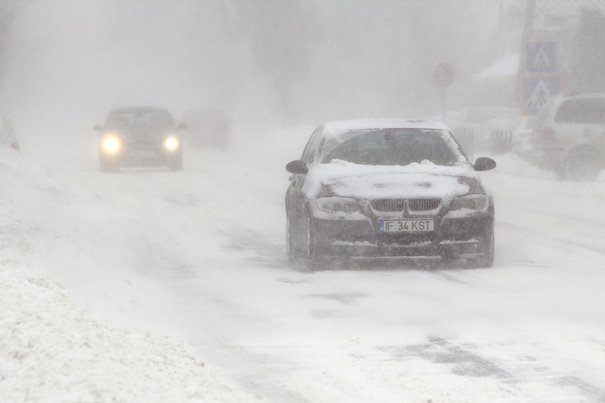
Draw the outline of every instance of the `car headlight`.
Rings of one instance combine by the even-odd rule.
[[[470,194],[472,195],[463,196],[454,198],[450,204],[450,210],[468,209],[473,210],[482,210],[486,209],[489,203],[489,199],[488,196],[479,194]]]
[[[351,213],[356,212],[360,210],[360,206],[357,200],[352,198],[336,197],[322,197],[317,199],[316,198],[317,207],[323,211],[333,213],[338,212]]]
[[[163,142],[163,146],[167,151],[171,151],[172,152],[177,150],[180,146],[180,141],[176,136],[172,135],[166,137]]]
[[[120,137],[115,133],[105,133],[101,139],[101,150],[106,154],[110,155],[114,155],[121,151],[122,147],[122,141]]]

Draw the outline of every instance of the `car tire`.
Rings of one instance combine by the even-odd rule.
[[[483,255],[472,259],[468,259],[466,267],[469,268],[489,268],[493,267],[494,262],[495,248],[495,241],[494,230],[493,225],[488,231],[488,233],[482,238],[482,243],[486,244],[486,249],[487,249]]]
[[[593,181],[597,179],[602,167],[601,161],[598,155],[589,148],[580,148],[571,151],[565,160],[564,165],[564,169],[566,176],[570,179],[577,181]]]
[[[117,172],[119,167],[116,162],[105,160],[107,159],[101,158],[100,158],[99,162],[99,166],[100,172],[104,173],[108,173]]]
[[[297,229],[292,224],[289,213],[286,213],[286,248],[288,260],[289,264],[293,264],[300,260],[301,256],[300,250],[296,246],[296,241],[295,243],[296,238],[295,233]]]
[[[169,169],[173,171],[179,171],[183,170],[183,161],[182,157],[179,157],[175,159],[170,161],[168,164]]]
[[[323,259],[318,250],[317,243],[317,235],[315,227],[313,218],[310,212],[307,212],[306,217],[305,224],[305,246],[304,257],[305,263],[307,270],[312,271],[318,270],[322,267]]]

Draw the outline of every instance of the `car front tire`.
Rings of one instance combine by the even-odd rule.
[[[598,178],[602,165],[601,161],[598,155],[589,148],[581,148],[571,151],[564,163],[564,171],[567,177],[576,181],[593,181]]]
[[[169,161],[168,166],[170,170],[175,171],[179,171],[183,170],[183,158],[181,157],[179,157]]]
[[[99,161],[99,166],[100,172],[104,173],[117,172],[119,168],[118,164],[114,161],[109,161],[105,158],[101,157]]]
[[[494,262],[495,248],[495,242],[494,229],[492,226],[484,237],[481,241],[484,246],[485,244],[485,253],[481,256],[471,259],[467,259],[467,268],[489,268],[493,267]]]
[[[293,264],[300,260],[301,254],[299,249],[296,244],[296,232],[297,228],[293,224],[289,214],[287,212],[286,217],[286,245],[288,261],[291,264]]]
[[[314,220],[310,212],[307,212],[306,217],[305,224],[305,251],[304,255],[306,267],[309,271],[314,271],[322,268],[323,258],[319,252],[317,242],[317,232],[314,225]]]

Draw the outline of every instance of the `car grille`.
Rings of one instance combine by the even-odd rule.
[[[434,210],[439,207],[441,200],[439,199],[413,199],[408,201],[408,206],[411,211],[429,211]]]
[[[385,212],[392,212],[403,211],[405,204],[405,200],[389,199],[383,200],[374,200],[370,203],[375,210]]]
[[[407,201],[408,204],[408,209],[414,212],[431,211],[437,209],[441,203],[441,199],[408,199],[410,200],[402,199],[381,199],[371,201],[372,208],[377,211],[384,212],[394,212],[403,211]]]

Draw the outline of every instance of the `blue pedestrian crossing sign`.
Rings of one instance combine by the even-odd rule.
[[[526,63],[526,72],[531,73],[556,73],[558,68],[557,58],[558,56],[558,47],[556,42],[552,41],[545,41],[543,42],[530,42],[527,44]]]
[[[524,110],[528,113],[535,114],[545,105],[549,98],[559,93],[559,77],[529,77],[525,79],[524,86]]]

